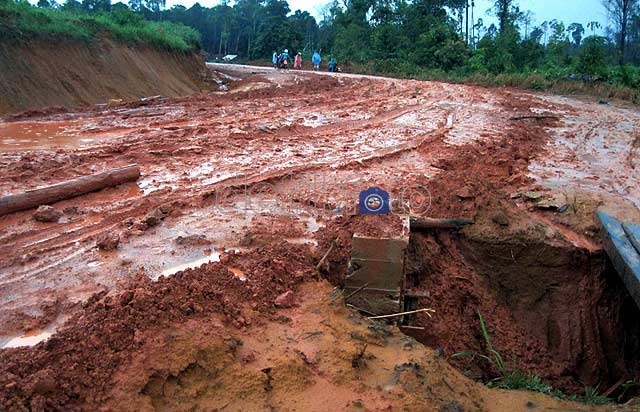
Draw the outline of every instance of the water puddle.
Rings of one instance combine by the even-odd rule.
[[[67,318],[66,316],[60,316],[60,317],[43,329],[30,331],[20,336],[0,336],[0,349],[15,348],[29,346],[33,346],[48,339],[55,334],[57,329]]]
[[[136,129],[121,128],[105,131],[95,131],[95,124],[85,120],[47,121],[24,121],[5,123],[0,122],[0,152],[5,152],[27,150],[50,150],[60,148],[82,148],[111,137],[120,135]]]
[[[238,87],[231,90],[230,93],[233,94],[252,91],[266,89],[271,87],[271,83],[259,82],[251,82],[238,86]]]
[[[314,233],[318,231],[321,228],[325,227],[325,225],[321,223],[320,224],[314,216],[309,216],[307,217],[300,217],[300,219],[304,221],[306,223],[307,227],[307,233]]]
[[[393,121],[394,124],[403,125],[413,126],[417,124],[418,118],[416,113],[408,113],[399,117],[394,120]]]
[[[318,242],[314,239],[313,239],[301,237],[299,238],[285,238],[285,241],[292,244],[299,245],[308,245],[317,246]]]
[[[3,345],[2,349],[10,348],[14,348],[26,346],[33,346],[40,342],[44,341],[54,334],[53,332],[45,331],[35,332],[28,333],[22,336],[12,338]]]
[[[63,145],[68,145],[74,143],[78,140],[74,134],[68,130],[70,126],[70,122],[58,121],[56,122],[22,122],[0,123],[0,151],[9,151],[25,149],[47,149]]]
[[[327,119],[324,115],[320,114],[312,114],[304,117],[303,125],[309,127],[314,128],[328,124],[328,120]]]
[[[212,254],[203,257],[194,261],[191,261],[173,266],[163,270],[161,273],[164,276],[170,276],[174,274],[187,269],[191,269],[196,268],[206,263],[219,262],[221,253],[213,251]]]
[[[143,178],[138,181],[138,185],[144,195],[147,195],[153,192],[166,188],[177,189],[178,186],[176,184],[172,184],[172,182],[176,182],[179,178],[175,173],[167,172],[159,176],[150,176]]]
[[[295,123],[306,127],[315,128],[326,125],[330,122],[325,115],[318,113],[312,113],[299,117],[288,117],[281,123],[285,126],[290,126]]]

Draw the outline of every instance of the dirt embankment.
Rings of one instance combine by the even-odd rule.
[[[586,405],[581,406],[530,392],[508,392],[491,390],[466,378],[452,368],[438,352],[426,348],[390,327],[361,317],[347,310],[326,283],[312,280],[315,271],[308,247],[292,246],[284,242],[268,248],[261,248],[245,254],[224,254],[219,261],[152,282],[141,275],[119,295],[95,294],[67,326],[54,337],[31,348],[17,348],[0,351],[0,407],[10,411],[305,411],[441,411],[502,412],[518,410],[547,411],[603,411],[607,409]],[[283,290],[293,299],[281,300]]]
[[[77,42],[49,43],[35,41],[17,44],[0,43],[0,115],[16,112],[56,106],[72,107],[107,102],[112,99],[129,100],[156,95],[172,97],[184,96],[201,90],[203,86],[201,79],[206,66],[196,53],[187,54],[176,52],[161,51],[146,47],[131,47],[106,39],[93,44]]]

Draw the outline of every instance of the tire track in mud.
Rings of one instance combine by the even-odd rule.
[[[210,96],[198,96],[196,101],[180,100],[175,102],[198,126],[184,125],[175,130],[158,130],[142,133],[130,133],[111,142],[98,144],[88,149],[61,152],[55,156],[75,155],[74,165],[63,174],[81,173],[93,164],[140,163],[144,180],[160,179],[166,171],[177,189],[162,189],[111,204],[102,201],[100,192],[91,198],[76,198],[74,202],[87,208],[91,224],[71,223],[74,227],[63,224],[41,228],[28,225],[29,212],[23,212],[10,219],[0,220],[0,226],[15,221],[19,232],[6,243],[0,241],[0,266],[5,274],[0,276],[2,288],[16,287],[33,279],[45,282],[70,261],[62,261],[82,247],[88,250],[72,260],[82,267],[84,256],[96,252],[92,243],[95,236],[106,231],[128,231],[124,222],[139,219],[164,205],[174,204],[178,217],[183,210],[198,210],[204,208],[212,195],[238,187],[255,188],[265,183],[273,183],[290,174],[308,174],[318,170],[337,171],[377,169],[392,171],[394,160],[414,151],[416,158],[426,158],[429,163],[442,158],[453,159],[457,153],[478,145],[478,140],[490,140],[501,131],[494,123],[490,130],[474,136],[472,107],[477,100],[485,102],[480,112],[483,118],[501,111],[499,95],[493,94],[487,98],[469,95],[466,86],[454,93],[439,84],[419,94],[416,89],[425,87],[424,83],[385,80],[379,83],[363,82],[359,85],[348,81],[343,87],[336,84],[314,89],[314,93],[330,92],[330,98],[319,104],[306,103],[304,99],[285,99],[273,90],[245,92],[226,100]],[[329,113],[331,123],[317,127],[283,126],[278,123],[290,116],[294,119],[311,113]],[[191,177],[187,172],[209,161],[214,170],[222,174],[221,179],[204,185],[202,176]],[[255,130],[256,120],[261,118],[280,125],[274,133],[260,133]],[[460,128],[467,132],[456,146],[446,143],[447,135]],[[244,152],[253,163],[235,162],[231,156]],[[109,126],[109,115],[104,115],[100,127]],[[185,117],[171,117],[170,123],[185,122]],[[292,148],[286,153],[270,152],[275,148]],[[417,176],[410,179],[430,182],[430,177]],[[146,124],[132,124],[142,130],[146,130]],[[308,146],[322,149],[318,151],[305,151]],[[485,130],[486,124],[482,121],[478,130]],[[465,136],[475,138],[465,144]],[[444,98],[453,100],[444,102],[442,92],[448,93]],[[244,126],[245,135],[237,133]],[[503,121],[499,115],[493,123]],[[381,185],[387,181],[381,174]],[[465,99],[459,105],[455,99]]]
[[[337,164],[322,162],[307,164],[264,172],[234,176],[209,185],[192,185],[187,187],[188,193],[184,193],[185,187],[181,187],[181,194],[174,191],[167,193],[163,191],[127,201],[128,205],[124,207],[120,206],[115,214],[108,212],[107,217],[86,227],[83,221],[78,225],[61,233],[59,227],[52,227],[40,232],[31,234],[19,239],[14,239],[11,245],[0,246],[0,254],[7,256],[11,255],[12,250],[19,249],[23,255],[41,255],[70,248],[85,242],[89,242],[99,234],[122,227],[126,220],[139,217],[167,203],[188,202],[196,198],[205,199],[212,194],[222,190],[237,188],[249,189],[263,183],[275,181],[289,175],[327,169],[346,169],[357,164],[361,166],[366,162],[388,158],[422,147],[426,142],[444,139],[445,128],[419,135],[410,141],[396,146],[383,148],[365,156],[345,160]],[[372,119],[340,122],[325,127],[335,129],[344,129],[345,126],[374,128],[422,108],[422,105],[414,105],[409,107],[396,109],[381,114]],[[30,268],[28,272],[13,271],[10,275],[0,278],[0,285],[4,286],[29,279],[68,261],[66,257],[52,263],[45,261],[41,267]],[[106,146],[97,146],[90,155],[95,156],[95,151],[106,149]],[[88,245],[83,247],[85,252],[93,248]],[[134,145],[129,143],[127,149],[134,149]],[[77,251],[71,251],[72,255],[76,256]],[[298,138],[304,140],[304,134]],[[441,123],[446,123],[446,117]]]

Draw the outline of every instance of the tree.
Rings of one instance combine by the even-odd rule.
[[[58,4],[54,1],[56,0],[39,0],[37,4],[38,7],[41,8],[55,8],[57,5]]]
[[[132,10],[138,12],[142,12],[149,11],[153,13],[159,12],[162,8],[166,6],[166,0],[129,0],[129,4]]]
[[[553,59],[554,63],[559,66],[564,64],[568,56],[568,51],[570,44],[566,34],[564,23],[555,19],[549,23],[552,33],[547,46],[550,55]]]
[[[498,18],[499,22],[499,30],[502,34],[502,32],[511,31],[515,29],[516,16],[513,10],[515,4],[515,0],[496,0],[494,4],[494,10],[495,14]]]
[[[579,58],[577,68],[581,74],[592,75],[601,74],[606,69],[606,41],[604,37],[598,36],[590,36],[585,39]]]
[[[524,38],[527,39],[529,36],[529,27],[530,27],[533,20],[533,18],[534,14],[530,11],[526,11],[526,12],[522,14],[521,19],[522,24],[524,24],[525,28],[525,34]]]
[[[82,0],[82,9],[89,12],[106,12],[110,11],[111,7],[111,0]]]
[[[541,32],[542,30],[544,40],[543,43],[547,45],[548,39],[549,21],[544,21],[540,26]]]
[[[627,35],[633,13],[637,11],[638,4],[638,0],[602,0],[602,3],[606,9],[611,20],[615,26],[618,34],[619,64],[622,65],[625,63],[625,53],[627,45]]]
[[[567,30],[571,35],[574,41],[575,45],[579,47],[581,45],[582,37],[585,31],[585,30],[582,24],[578,23],[572,23],[568,28]]]
[[[248,58],[253,58],[255,53],[255,42],[257,33],[260,26],[265,17],[264,14],[263,0],[238,0],[234,6],[239,20],[242,24],[242,35],[246,43],[246,53]]]
[[[66,0],[60,7],[61,10],[66,11],[80,11],[82,8],[82,4],[77,0]]]
[[[595,21],[592,21],[587,24],[587,26],[591,31],[593,36],[596,30],[598,30],[602,28],[602,26],[599,22]]]
[[[531,32],[529,39],[532,40],[538,43],[540,43],[542,40],[545,34],[542,28],[540,27],[535,27]]]

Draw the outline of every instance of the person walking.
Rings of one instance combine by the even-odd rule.
[[[298,52],[295,57],[294,64],[294,69],[302,70],[302,57],[300,52]]]
[[[321,60],[321,56],[319,52],[317,51],[316,51],[313,53],[312,60],[314,70],[319,70],[320,68]]]
[[[280,55],[280,60],[281,68],[286,69],[288,69],[288,65],[289,63],[290,57],[288,53],[288,49],[284,49],[284,50]]]
[[[274,51],[272,57],[272,63],[275,69],[278,65],[278,57],[279,57],[276,51]]]
[[[328,65],[328,71],[331,72],[337,72],[337,61],[332,57],[329,62]]]

